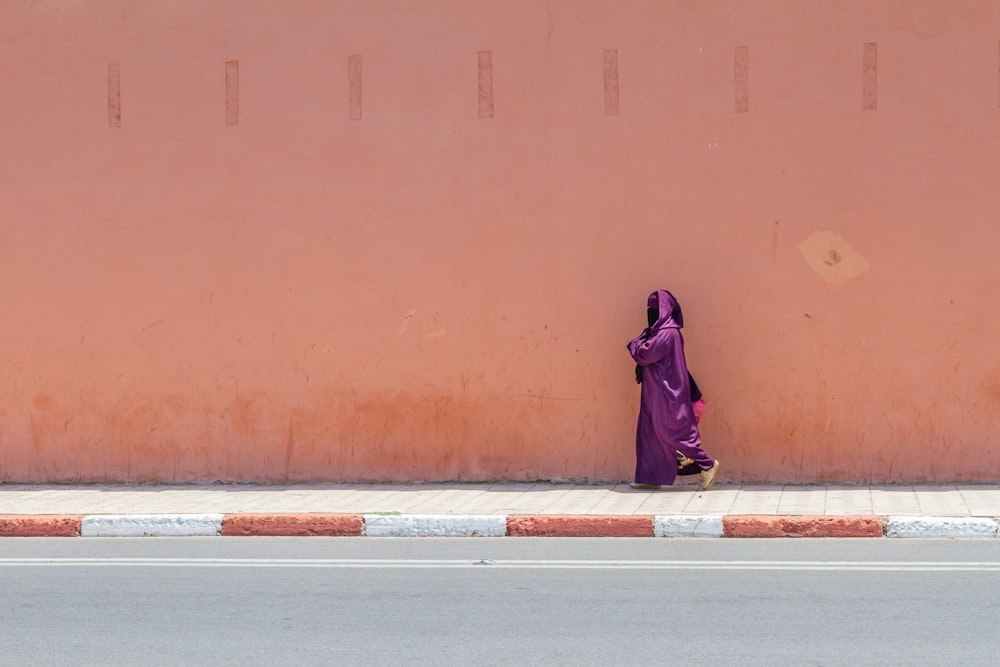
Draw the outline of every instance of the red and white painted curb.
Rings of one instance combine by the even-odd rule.
[[[997,538],[1000,525],[1000,519],[975,517],[934,517],[912,516],[889,517],[886,526],[886,535],[890,537],[947,537],[970,538]]]
[[[219,536],[224,518],[223,514],[185,514],[183,515],[97,515],[81,517],[80,536],[87,537],[179,536]]]
[[[0,515],[0,537],[81,537],[178,536],[359,536],[424,537],[429,536],[500,537],[506,536],[719,538],[810,537],[969,538],[1000,538],[1000,518],[988,517],[718,515],[434,515],[287,513],[239,513],[233,514],[55,515]]]

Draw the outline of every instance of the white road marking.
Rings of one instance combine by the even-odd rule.
[[[157,568],[184,567],[261,568],[315,568],[342,569],[346,568],[389,569],[452,569],[459,568],[498,569],[623,569],[646,570],[734,570],[795,571],[943,572],[1000,572],[1000,562],[963,561],[689,561],[593,560],[493,560],[488,562],[472,559],[320,559],[266,558],[0,558],[0,567],[153,567]]]

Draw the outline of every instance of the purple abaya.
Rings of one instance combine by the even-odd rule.
[[[683,321],[681,309],[673,295],[663,289],[650,294],[647,305],[659,314],[653,325],[628,344],[629,351],[636,363],[642,367],[641,401],[636,436],[636,462],[635,483],[654,485],[672,485],[677,475],[677,451],[694,460],[698,470],[709,470],[716,462],[701,449],[701,439],[692,405],[690,387],[681,332]]]

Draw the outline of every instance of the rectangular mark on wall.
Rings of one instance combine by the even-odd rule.
[[[107,73],[108,111],[108,124],[109,128],[121,128],[121,103],[120,80],[120,65],[117,63],[108,64]]]
[[[478,114],[480,118],[492,118],[494,114],[493,67],[492,62],[492,51],[478,51]]]
[[[877,110],[877,72],[878,66],[877,59],[877,43],[871,42],[866,42],[863,46],[863,110]]]
[[[226,76],[226,125],[238,125],[239,121],[239,61],[234,60],[232,61],[227,61],[225,70]]]
[[[362,55],[348,55],[348,62],[349,112],[349,120],[362,120]]]
[[[737,46],[734,50],[734,111],[737,113],[747,113],[749,110],[749,59],[747,46]]]
[[[607,115],[617,115],[620,111],[619,80],[619,72],[618,49],[608,49],[604,51],[604,77],[605,111]]]

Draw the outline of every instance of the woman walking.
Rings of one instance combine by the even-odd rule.
[[[637,379],[642,385],[636,440],[636,467],[634,488],[653,488],[673,484],[678,473],[678,460],[690,459],[681,474],[700,472],[702,489],[707,490],[714,484],[720,463],[702,449],[700,433],[692,402],[690,377],[687,368],[681,331],[683,320],[680,305],[672,294],[665,290],[657,290],[649,295],[647,302],[648,328],[628,344],[628,349],[637,366]]]

